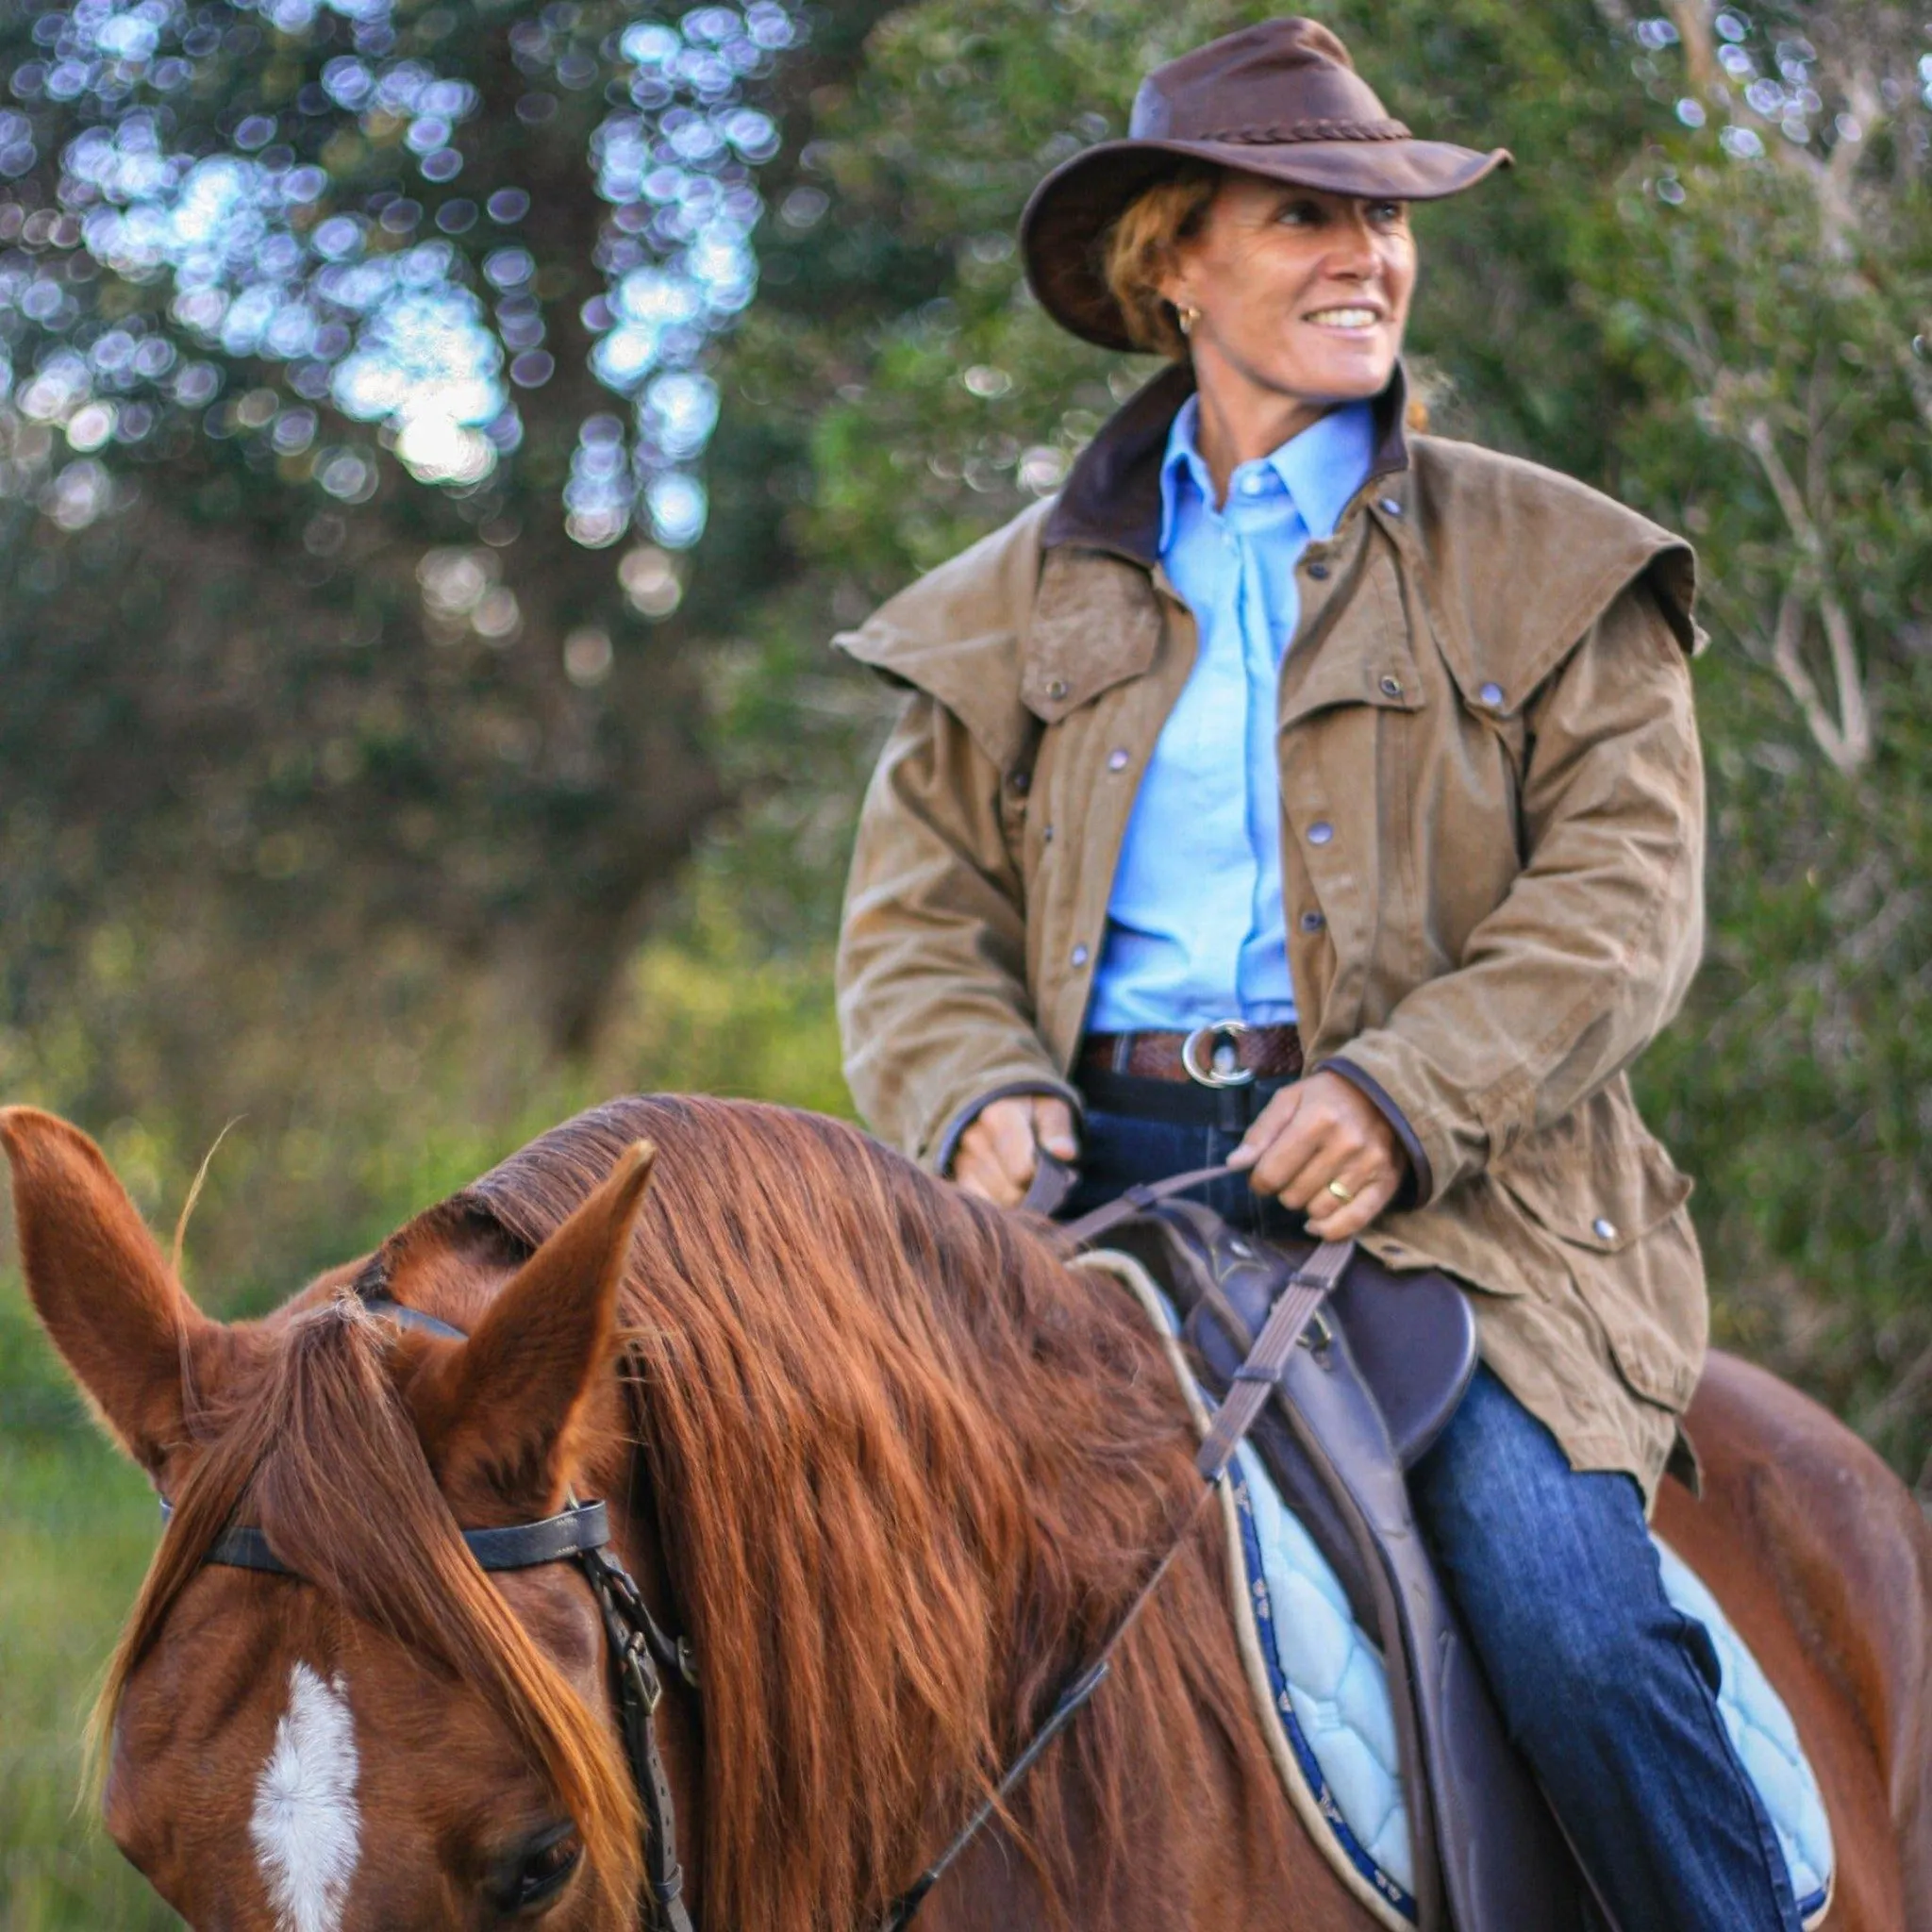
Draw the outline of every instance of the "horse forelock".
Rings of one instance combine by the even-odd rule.
[[[752,1103],[669,1097],[615,1102],[543,1136],[450,1203],[533,1249],[560,1224],[637,1138],[660,1149],[622,1300],[637,1427],[671,1579],[702,1660],[707,1915],[751,1932],[862,1924],[936,1852],[1041,1716],[1068,1672],[1097,1650],[1195,1486],[1183,1409],[1141,1318],[1015,1219],[974,1203],[838,1122]],[[1174,1571],[1117,1663],[1114,1678],[1018,1798],[1015,1823],[1049,1896],[1066,1894],[1075,1840],[1158,1862],[1192,1825],[1165,1795],[1201,1789],[1226,1761],[1257,1790],[1271,1778],[1231,1644],[1205,1644],[1198,1634],[1225,1620],[1217,1558]],[[1251,1840],[1274,1865],[1285,1855],[1267,1822]]]
[[[485,1695],[549,1778],[578,1826],[599,1883],[625,1904],[634,1895],[638,1861],[637,1807],[623,1760],[604,1725],[537,1647],[469,1552],[432,1475],[408,1413],[391,1375],[388,1337],[353,1295],[293,1311],[285,1322],[267,1325],[249,1369],[235,1384],[210,1394],[193,1420],[199,1448],[109,1668],[92,1729],[98,1749],[106,1740],[131,1674],[160,1638],[170,1611],[200,1570],[214,1541],[231,1522],[256,1523],[279,1558],[335,1606]]]

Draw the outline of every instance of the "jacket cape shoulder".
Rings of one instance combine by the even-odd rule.
[[[1537,688],[1624,591],[1640,585],[1648,591],[1681,648],[1694,656],[1706,640],[1694,618],[1697,564],[1690,543],[1600,491],[1557,472],[1468,442],[1420,435],[1410,441],[1412,515],[1407,520],[1407,540],[1418,582],[1441,643],[1467,690],[1493,679],[1513,705]]]
[[[1031,508],[893,596],[860,627],[835,636],[834,646],[893,682],[923,691],[946,708],[997,768],[1008,771],[1021,759],[1037,726],[1019,692],[1041,570],[1041,531],[1054,502],[1051,498]]]

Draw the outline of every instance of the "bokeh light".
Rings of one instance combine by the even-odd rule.
[[[53,184],[51,206],[0,202],[0,491],[34,497],[67,528],[107,512],[115,493],[92,475],[186,418],[211,436],[260,437],[278,458],[309,451],[326,408],[380,434],[368,448],[332,439],[308,466],[313,488],[343,504],[366,501],[380,484],[380,443],[420,482],[463,491],[484,484],[524,441],[518,399],[558,375],[553,302],[519,226],[533,205],[526,187],[468,179],[482,101],[476,87],[399,44],[390,0],[234,0],[192,9],[182,0],[83,0],[33,22],[34,54],[8,76],[14,105],[0,109],[0,183],[33,174]],[[756,292],[757,168],[778,151],[778,130],[745,92],[803,33],[798,18],[778,0],[634,22],[592,50],[569,29],[581,9],[565,4],[506,23],[502,33],[528,88],[515,112],[530,127],[553,119],[560,93],[601,86],[608,109],[589,133],[585,179],[602,207],[585,269],[604,286],[583,308],[591,373],[618,406],[587,417],[560,494],[567,528],[577,542],[603,548],[636,527],[668,549],[695,543],[708,515],[700,467],[719,409],[707,353]],[[182,112],[252,16],[309,75],[289,102],[216,118],[223,143],[207,152],[207,127]],[[231,396],[239,363],[261,369],[273,386],[253,414]],[[403,179],[371,187],[359,161],[386,144]],[[103,302],[106,275],[145,299]],[[91,471],[59,468],[61,451],[97,456]]]

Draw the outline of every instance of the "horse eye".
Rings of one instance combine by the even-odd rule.
[[[545,1832],[511,1858],[500,1883],[491,1889],[498,1892],[498,1903],[507,1913],[530,1916],[547,1907],[558,1896],[582,1858],[582,1846],[574,1826],[563,1824]]]

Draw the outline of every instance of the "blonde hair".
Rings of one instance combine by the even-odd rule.
[[[1127,335],[1135,346],[1175,361],[1187,360],[1188,350],[1174,307],[1161,291],[1160,281],[1174,270],[1179,242],[1199,231],[1224,172],[1211,163],[1190,160],[1135,198],[1107,230],[1103,241],[1105,278],[1121,309]]]

